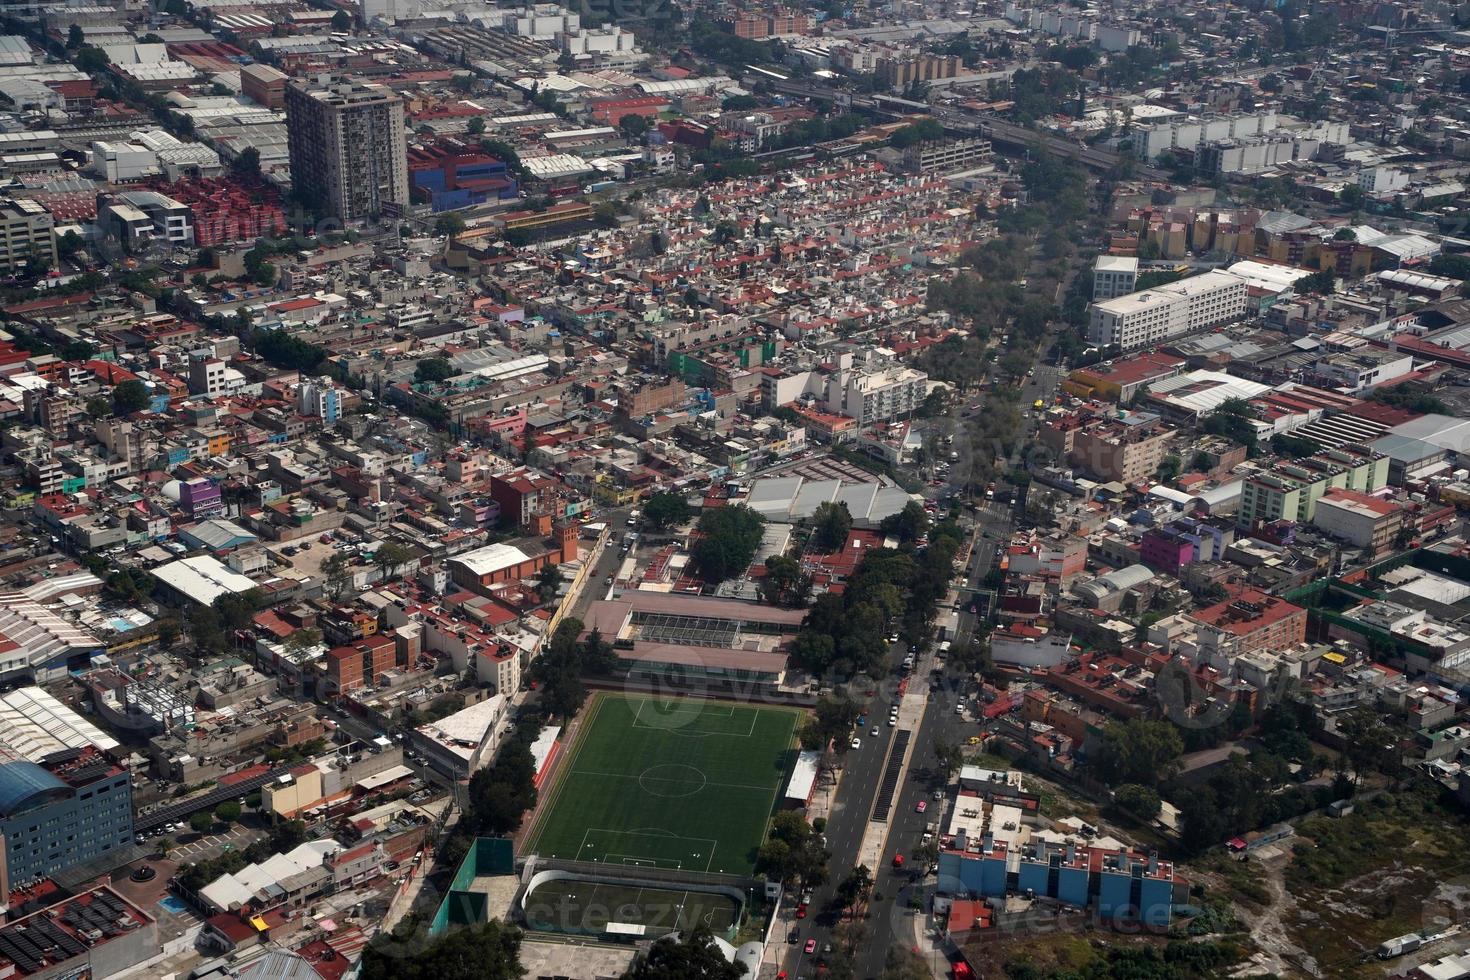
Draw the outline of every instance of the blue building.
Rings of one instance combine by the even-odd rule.
[[[129,774],[92,747],[64,750],[34,762],[15,757],[0,764],[0,856],[0,885],[9,890],[116,852],[120,864],[133,838],[132,786]]]
[[[510,175],[506,163],[493,156],[473,151],[457,152],[450,147],[410,147],[408,158],[412,200],[416,203],[429,203],[434,213],[468,207],[492,201],[515,199],[519,192],[517,181]]]
[[[1081,909],[1089,908],[1102,919],[1140,922],[1150,927],[1163,928],[1169,926],[1175,904],[1187,891],[1187,882],[1176,876],[1170,863],[1122,849],[1114,850],[1037,840],[1014,848],[985,835],[979,842],[959,836],[939,855],[939,888],[941,893],[999,899],[1014,893],[1049,899]]]

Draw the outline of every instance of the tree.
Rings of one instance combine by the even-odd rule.
[[[1295,292],[1302,294],[1309,293],[1320,293],[1326,295],[1335,292],[1336,277],[1331,269],[1324,269],[1296,280],[1293,286]]]
[[[827,867],[831,855],[822,844],[820,836],[811,826],[802,814],[796,811],[782,811],[773,816],[767,841],[757,852],[757,870],[771,879],[790,884],[799,882],[806,887],[819,886],[827,881]]]
[[[181,633],[180,623],[176,618],[168,617],[158,620],[158,642],[161,648],[167,650],[173,647],[179,640]]]
[[[241,150],[231,162],[231,170],[235,173],[241,175],[260,175],[260,154],[257,148],[250,146]],[[201,264],[204,264],[201,256]]]
[[[324,577],[324,591],[333,602],[340,602],[351,584],[353,575],[350,561],[344,552],[335,551],[321,563],[320,569]]]
[[[103,396],[95,396],[85,403],[86,412],[92,417],[98,419],[111,416],[114,412],[113,403]]]
[[[944,741],[937,741],[934,745],[937,767],[943,775],[946,782],[958,772],[964,764],[964,755],[960,746],[955,743]]]
[[[339,10],[331,17],[331,26],[333,31],[337,33],[346,33],[351,31],[352,27],[352,16],[345,10]]]
[[[69,50],[74,50],[80,48],[84,44],[85,36],[83,29],[78,24],[71,24],[68,29],[66,48]]]
[[[110,63],[106,53],[100,48],[89,46],[85,46],[76,52],[73,61],[78,70],[90,75],[100,74],[106,70]]]
[[[558,565],[552,564],[547,564],[538,571],[536,578],[536,588],[538,597],[543,604],[552,602],[556,598],[563,579]]]
[[[728,961],[715,943],[708,926],[701,924],[681,939],[669,938],[660,939],[623,974],[623,980],[741,980],[745,972],[743,965]]]
[[[413,558],[413,552],[405,546],[391,541],[385,541],[373,553],[373,563],[379,570],[383,581],[387,581],[398,574],[399,567]]]
[[[201,833],[208,831],[214,825],[214,818],[210,813],[203,811],[198,811],[191,815],[189,822],[191,829],[196,832]]]
[[[83,361],[91,359],[97,351],[95,345],[85,340],[77,339],[68,342],[63,348],[61,354],[62,360],[71,361]]]
[[[436,234],[448,237],[456,236],[464,232],[466,228],[466,223],[464,219],[459,213],[451,211],[442,215],[436,220],[434,228]]]
[[[648,121],[644,116],[634,113],[629,113],[619,118],[618,127],[627,139],[635,142],[641,140],[648,129]]]
[[[698,524],[698,538],[691,549],[691,555],[695,569],[701,577],[710,582],[720,582],[745,573],[761,543],[764,520],[760,514],[744,505],[735,504],[707,510],[703,513]]]
[[[874,881],[870,869],[865,865],[857,865],[836,887],[836,896],[843,910],[848,911],[853,910],[871,894]]]
[[[360,980],[518,980],[526,974],[518,958],[523,933],[514,927],[496,920],[456,928],[421,945],[422,924],[409,915],[393,933],[379,932],[364,950],[360,965]]]
[[[323,638],[322,632],[318,629],[312,628],[296,629],[287,637],[283,644],[284,650],[290,654],[301,655],[311,650],[320,644]]]
[[[242,806],[236,801],[227,801],[217,806],[214,811],[214,818],[219,822],[228,824],[239,820],[242,812]]]
[[[902,543],[914,543],[928,531],[930,522],[928,514],[920,503],[910,500],[901,511],[883,519],[880,528],[885,535],[895,537]]]
[[[1110,785],[1129,783],[1156,786],[1172,777],[1183,750],[1183,744],[1176,727],[1169,722],[1130,717],[1127,721],[1110,723],[1105,729],[1093,763],[1100,777]]]
[[[442,357],[430,357],[418,361],[415,367],[415,382],[438,384],[452,377],[457,373],[450,362]]]
[[[816,509],[812,518],[813,533],[812,542],[815,547],[826,553],[833,553],[844,545],[852,526],[852,518],[844,502],[822,502]]]
[[[682,494],[666,491],[653,494],[645,504],[643,510],[643,519],[646,524],[658,531],[683,524],[689,520],[690,510],[686,499]]]
[[[1114,793],[1114,802],[1121,809],[1143,822],[1149,822],[1156,818],[1161,810],[1161,800],[1157,791],[1150,787],[1130,783],[1120,786]]]
[[[148,389],[142,381],[136,380],[129,380],[120,383],[113,388],[113,403],[115,411],[120,415],[127,415],[141,410],[147,406],[151,400]]]
[[[483,116],[474,116],[467,122],[466,131],[469,135],[480,135],[484,133],[486,128],[485,120]]]

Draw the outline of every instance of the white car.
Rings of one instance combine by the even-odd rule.
[[[860,738],[854,737],[851,741],[851,749],[859,749],[862,743]]]
[[[956,715],[963,717],[965,713],[965,707],[963,703],[961,703],[956,705],[955,710]]]
[[[888,720],[888,727],[895,727],[897,723],[897,715],[892,715]]]

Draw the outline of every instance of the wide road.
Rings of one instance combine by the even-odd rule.
[[[786,940],[793,929],[797,930],[798,942],[789,944],[778,959],[790,978],[812,977],[827,945],[834,942],[831,930],[838,920],[829,908],[835,900],[836,884],[856,862],[896,730],[887,725],[889,708],[897,699],[897,675],[893,674],[880,682],[873,682],[874,695],[870,701],[864,726],[857,736],[862,743],[859,749],[845,748],[843,774],[825,831],[828,849],[834,854],[830,865],[834,880],[814,891],[806,919],[795,919],[795,908],[800,896],[793,895],[783,909],[783,921],[775,937]],[[901,643],[891,644],[889,661],[894,667],[903,660],[904,648]],[[816,939],[816,952],[809,957],[804,951],[805,943]],[[869,734],[876,726],[878,736]]]

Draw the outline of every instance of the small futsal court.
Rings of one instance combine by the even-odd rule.
[[[542,857],[606,864],[609,874],[624,866],[685,872],[743,875],[753,872],[755,856],[794,762],[798,712],[791,709],[610,693],[596,694],[576,743],[545,802],[529,851]]]

